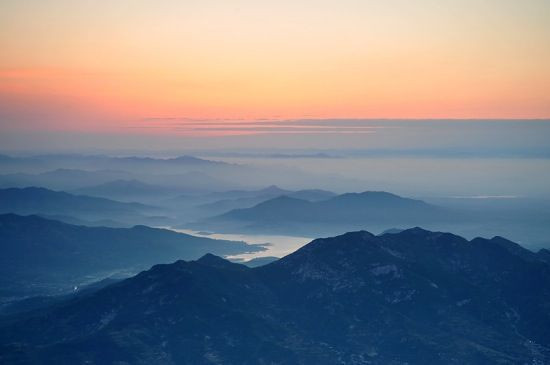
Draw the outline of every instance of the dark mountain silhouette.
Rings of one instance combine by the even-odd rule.
[[[366,192],[362,193],[350,193],[339,195],[330,199],[316,202],[310,202],[295,198],[284,196],[267,201],[252,208],[228,212],[223,218],[235,219],[256,220],[270,219],[279,221],[342,222],[359,222],[369,220],[400,220],[405,219],[412,220],[420,215],[434,217],[441,212],[439,208],[419,200],[403,198],[393,194],[382,192]]]
[[[236,209],[250,208],[258,204],[277,197],[284,196],[300,199],[307,201],[318,201],[328,199],[337,195],[329,191],[313,189],[293,191],[281,189],[275,186],[271,186],[267,188],[255,191],[236,191],[232,192],[234,196],[239,196],[241,197],[218,200],[203,204],[197,205],[196,209],[200,212],[210,216],[224,213]],[[205,197],[210,200],[213,194]],[[227,192],[226,196],[231,194],[231,192]]]
[[[109,276],[114,273],[137,272],[157,263],[170,262],[179,259],[195,259],[208,252],[224,255],[258,251],[261,247],[248,245],[243,242],[227,241],[196,237],[167,230],[138,226],[131,228],[113,228],[76,226],[35,216],[21,216],[13,214],[0,215],[0,276],[2,297],[21,295],[25,293],[50,293],[69,288],[92,280]]]
[[[366,225],[370,227],[379,226],[383,229],[396,225],[403,226],[411,226],[429,223],[450,221],[457,218],[458,214],[449,210],[418,200],[405,198],[387,192],[364,192],[362,193],[349,193],[318,201],[309,201],[285,195],[265,201],[250,208],[233,210],[221,215],[202,220],[189,226],[195,229],[216,229],[220,231],[248,231],[297,233],[313,235],[321,233],[353,229]]]
[[[118,211],[133,211],[141,209],[144,210],[152,208],[142,204],[136,203],[124,203],[102,198],[93,197],[82,195],[75,195],[60,191],[53,191],[48,189],[36,187],[28,187],[26,188],[16,188],[0,189],[0,207],[1,211],[5,211],[27,213],[32,213],[36,211],[40,211],[56,213],[69,213],[72,211],[101,211],[105,210]]]
[[[196,261],[158,265],[134,277],[114,284],[86,296],[72,299],[36,311],[4,318],[0,325],[0,362],[26,364],[86,363],[95,364],[275,364],[545,364],[550,361],[550,266],[537,255],[501,238],[467,240],[455,235],[414,228],[397,233],[375,236],[365,231],[348,233],[337,237],[315,240],[292,254],[270,264],[252,269],[209,254]]]
[[[27,312],[48,307],[56,303],[60,303],[73,298],[90,294],[109,285],[124,280],[120,277],[109,277],[87,284],[73,287],[72,291],[65,294],[55,295],[41,295],[26,297],[22,299],[13,299],[4,303],[0,302],[0,316],[5,315],[10,315]]]

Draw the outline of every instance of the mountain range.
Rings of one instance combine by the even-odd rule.
[[[317,189],[309,189],[293,191],[280,188],[276,186],[270,186],[264,189],[253,191],[240,191],[226,192],[223,194],[217,193],[209,194],[207,197],[211,199],[216,196],[228,196],[224,198],[215,201],[197,205],[195,207],[197,211],[203,214],[212,216],[228,212],[232,210],[239,209],[250,208],[256,205],[277,197],[284,196],[309,201],[318,201],[328,199],[338,195],[329,191]]]
[[[76,286],[116,274],[136,273],[157,263],[165,263],[180,259],[195,259],[209,252],[213,252],[219,255],[229,255],[264,250],[260,245],[252,246],[242,242],[209,239],[175,232],[169,230],[138,226],[127,228],[88,227],[68,224],[35,216],[21,216],[13,214],[0,215],[0,296],[3,299],[25,295],[50,294],[71,289]]]
[[[33,214],[57,217],[63,221],[66,216],[68,220],[75,219],[83,221],[106,220],[111,220],[129,224],[144,223],[148,221],[148,217],[160,214],[159,208],[139,203],[133,203],[121,202],[108,199],[83,195],[76,195],[61,191],[57,191],[36,187],[28,187],[26,188],[14,188],[0,189],[0,213],[13,213],[23,215]]]
[[[203,172],[197,171],[187,171],[179,173],[157,174],[141,173],[139,169],[132,173],[119,170],[91,170],[69,169],[57,169],[39,173],[17,173],[0,175],[0,187],[14,187],[21,188],[31,186],[37,186],[57,190],[64,190],[75,193],[121,200],[133,199],[135,201],[139,201],[172,197],[185,193],[201,193],[234,188],[237,184],[218,178],[213,177]]]
[[[365,231],[352,232],[340,236],[315,240],[293,253],[270,264],[251,269],[209,254],[196,261],[157,265],[135,276],[85,295],[59,302],[43,308],[2,318],[0,322],[0,362],[18,364],[53,364],[68,363],[107,364],[340,364],[545,364],[550,361],[550,267],[546,254],[534,253],[502,238],[467,240],[452,234],[414,228],[378,236]]]
[[[242,232],[247,231],[293,233],[315,235],[337,231],[356,229],[365,226],[385,229],[392,226],[411,226],[429,223],[447,222],[459,218],[459,213],[419,200],[401,197],[392,193],[367,191],[362,193],[348,193],[312,201],[286,195],[282,195],[260,203],[250,208],[235,209],[220,215],[205,219],[189,225],[190,228],[206,230],[215,228],[220,231]]]

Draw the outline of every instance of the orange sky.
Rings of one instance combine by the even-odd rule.
[[[102,2],[60,0],[6,1],[0,4],[0,129],[120,131],[147,126],[151,118],[169,118],[239,120],[315,118],[550,118],[550,2],[543,0],[418,0],[267,1],[237,0],[233,1],[117,0]]]

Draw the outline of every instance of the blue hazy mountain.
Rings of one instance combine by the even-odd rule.
[[[208,200],[210,202],[229,200],[233,199],[252,198],[260,196],[269,196],[274,197],[291,193],[291,190],[283,189],[275,185],[271,185],[261,189],[251,190],[236,189],[232,190],[224,191],[213,192],[209,194],[206,194],[203,198]]]
[[[238,242],[196,237],[167,230],[138,226],[126,228],[89,227],[72,225],[35,216],[21,216],[13,214],[0,215],[0,285],[2,298],[25,293],[50,293],[71,288],[84,282],[109,276],[114,273],[135,272],[147,268],[156,263],[171,262],[178,259],[195,259],[210,251],[220,255],[236,254],[261,250],[261,246],[251,246],[242,242]]]
[[[241,181],[244,173],[253,174],[255,170],[241,165],[209,160],[187,155],[171,158],[162,158],[131,156],[124,157],[99,155],[63,154],[51,154],[28,157],[20,157],[0,156],[0,187],[14,187],[39,186],[59,190],[72,190],[91,187],[119,180],[138,180],[147,184],[158,185],[175,190],[174,195],[190,192],[207,192],[242,188]],[[118,199],[118,196],[106,196]]]
[[[339,230],[360,227],[366,224],[379,225],[386,228],[392,226],[407,226],[418,225],[428,222],[435,222],[448,221],[457,217],[458,213],[419,200],[406,198],[385,192],[368,192],[359,193],[348,193],[317,201],[310,201],[286,195],[277,197],[258,204],[250,208],[232,210],[221,215],[206,219],[190,225],[192,228],[207,229],[215,227],[219,230],[234,231],[244,230],[249,231],[318,234]]]
[[[132,198],[139,201],[171,197],[185,193],[202,193],[233,188],[238,185],[219,178],[215,178],[203,172],[197,171],[188,171],[177,173],[170,171],[166,174],[155,174],[143,173],[140,169],[136,169],[131,172],[116,170],[93,170],[67,169],[63,168],[34,174],[30,173],[17,173],[0,175],[0,187],[20,187],[37,186],[55,190],[63,190],[76,193],[120,200]]]
[[[163,186],[145,183],[135,179],[131,179],[129,180],[116,180],[107,182],[93,186],[86,187],[75,190],[74,193],[106,198],[137,201],[150,198],[154,198],[158,199],[164,197],[176,195],[179,191],[176,189]]]
[[[134,277],[103,288],[90,295],[59,302],[47,308],[11,316],[0,322],[0,362],[23,364],[87,363],[96,364],[126,363],[185,364],[423,364],[544,364],[550,362],[550,266],[536,254],[502,238],[466,240],[458,236],[414,228],[395,233],[376,236],[364,231],[348,233],[337,237],[315,240],[294,253],[270,264],[252,269],[209,254],[196,261],[158,265]]]
[[[100,184],[119,179],[129,179],[133,176],[130,172],[110,170],[98,170],[92,171],[77,169],[58,168],[54,170],[37,173],[17,173],[0,175],[0,186],[5,187],[17,187],[38,186],[52,189],[67,190],[75,189],[96,184]]]
[[[336,196],[336,194],[328,191],[317,189],[309,189],[294,191],[281,189],[276,186],[271,186],[267,188],[255,191],[237,191],[221,193],[214,193],[204,197],[210,200],[215,196],[233,196],[233,198],[227,198],[194,206],[200,213],[211,216],[237,209],[250,208],[261,203],[281,196],[285,196],[308,201],[316,201],[325,200]]]
[[[550,264],[550,250],[546,249],[540,249],[537,254],[538,254],[539,258],[544,261]]]
[[[112,220],[127,223],[141,223],[147,221],[147,216],[160,213],[158,208],[138,203],[132,203],[120,202],[108,199],[81,195],[75,195],[60,191],[53,191],[45,188],[29,187],[27,188],[16,188],[0,189],[0,213],[12,213],[24,215],[35,214],[49,216],[57,216],[60,220],[64,217],[75,218],[83,221]]]
[[[288,196],[282,196],[268,201],[251,208],[226,213],[223,217],[233,219],[256,220],[270,219],[278,221],[285,221],[342,222],[358,222],[370,219],[384,220],[391,219],[411,219],[415,215],[435,215],[441,212],[439,208],[421,201],[402,197],[387,192],[365,192],[361,193],[347,193],[325,200],[314,202]]]
[[[221,214],[235,209],[248,208],[271,199],[282,196],[293,196],[313,201],[327,199],[336,195],[332,192],[318,189],[290,190],[281,188],[275,185],[271,185],[261,189],[248,189],[250,190],[237,189],[221,191],[216,191],[200,194],[186,194],[163,200],[157,203],[160,205],[168,208],[171,214],[178,217],[180,223],[186,222],[192,222],[201,219]]]
[[[161,158],[134,156],[127,156],[121,157],[117,156],[97,155],[71,154],[49,154],[26,157],[15,157],[4,155],[0,156],[0,167],[2,170],[9,171],[14,169],[18,171],[28,171],[60,168],[77,169],[84,165],[89,168],[112,169],[119,169],[124,170],[128,169],[157,167],[161,168],[170,167],[185,167],[189,168],[208,167],[215,167],[228,166],[229,164],[222,162],[208,160],[186,155],[170,158]]]

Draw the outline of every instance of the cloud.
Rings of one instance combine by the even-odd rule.
[[[291,120],[269,119],[250,120],[238,119],[213,119],[171,118],[146,118],[128,127],[139,130],[152,130],[172,132],[189,135],[241,135],[260,134],[346,134],[353,133],[368,134],[375,133],[377,129],[396,128],[392,126],[377,125],[373,120],[331,119],[295,119]]]

